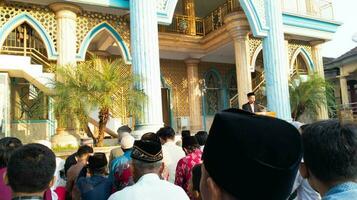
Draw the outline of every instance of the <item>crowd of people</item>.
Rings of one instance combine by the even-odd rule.
[[[289,123],[280,119],[257,115],[239,109],[228,109],[216,114],[209,132],[201,131],[194,134],[189,131],[182,131],[179,143],[175,131],[170,127],[163,127],[155,133],[150,132],[143,135],[140,140],[135,140],[128,126],[118,128],[118,140],[120,147],[112,149],[108,160],[105,153],[94,152],[92,147],[85,145],[78,148],[77,152],[67,157],[65,161],[56,157],[48,143],[44,142],[23,145],[19,139],[11,137],[0,138],[0,200],[40,199],[51,200],[81,199],[86,200],[201,200],[294,200],[357,200],[357,126],[336,120],[328,120],[304,125],[296,123]]]

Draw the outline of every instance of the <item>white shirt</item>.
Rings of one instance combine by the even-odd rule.
[[[186,156],[182,148],[178,146],[172,141],[169,141],[162,145],[163,159],[163,161],[165,165],[168,169],[169,173],[169,182],[174,183],[177,164],[180,159]]]
[[[255,112],[254,107],[254,103],[253,103],[251,104],[250,105],[251,109],[253,113]]]
[[[111,195],[108,200],[122,200],[120,199],[127,200],[189,200],[189,198],[182,188],[164,180],[161,180],[157,174],[152,173],[146,174],[139,179],[138,182],[131,186],[126,187],[126,188]]]
[[[295,192],[293,191],[297,190],[297,197],[293,200],[320,200],[321,198],[319,194],[312,188],[311,187],[307,180],[303,178],[300,174],[300,172],[298,172],[298,173],[295,180],[292,192]]]

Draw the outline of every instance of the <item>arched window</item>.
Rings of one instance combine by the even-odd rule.
[[[303,57],[300,52],[296,58],[296,59],[294,63],[294,69],[293,73],[296,74],[300,75],[304,75],[308,74],[308,67]]]
[[[9,33],[9,34],[5,40],[0,53],[5,54],[16,55],[27,56],[31,57],[31,62],[34,64],[42,64],[45,69],[50,67],[50,63],[47,57],[47,51],[43,41],[42,41],[41,37],[28,23],[24,22]]]
[[[227,83],[227,95],[228,99],[227,99],[228,101],[226,102],[229,102],[231,98],[232,99],[237,93],[237,82],[236,78],[235,71],[234,71],[228,75],[226,85]]]
[[[209,115],[213,115],[221,109],[222,105],[221,98],[221,85],[220,83],[221,81],[218,74],[212,71],[211,71],[207,73],[205,78],[206,86],[206,112]]]

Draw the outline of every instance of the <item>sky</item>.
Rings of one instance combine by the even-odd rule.
[[[345,53],[351,49],[357,46],[357,42],[352,41],[352,36],[357,33],[357,0],[333,0],[334,12],[335,17],[336,21],[344,23],[339,28],[334,37],[331,41],[324,44],[322,51],[323,56],[327,57],[331,57],[335,58]]]

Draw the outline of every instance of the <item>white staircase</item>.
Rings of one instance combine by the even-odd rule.
[[[53,73],[44,73],[42,65],[31,64],[31,58],[24,56],[4,55],[0,55],[0,72],[6,72],[12,77],[17,77],[25,79],[38,88],[46,94],[50,94],[53,93],[55,74]]]

